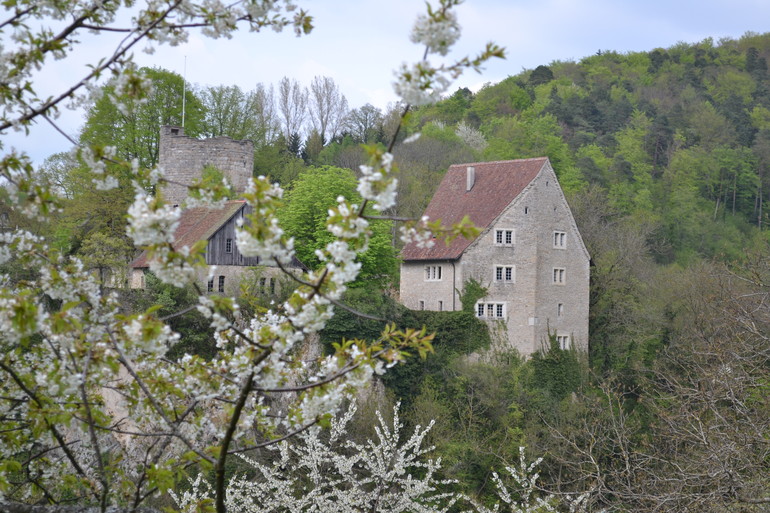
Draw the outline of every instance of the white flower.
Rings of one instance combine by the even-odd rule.
[[[446,92],[452,82],[444,75],[445,71],[438,68],[434,68],[426,61],[421,61],[409,67],[405,62],[396,74],[398,78],[394,84],[394,91],[408,104],[418,106],[433,103],[441,99],[441,95]]]
[[[443,56],[447,54],[449,49],[460,37],[460,27],[455,13],[451,11],[446,11],[432,16],[424,15],[419,15],[413,28],[410,38],[412,42],[425,45],[430,53],[437,53]]]

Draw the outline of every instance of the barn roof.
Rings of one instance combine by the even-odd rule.
[[[549,160],[545,157],[540,158],[452,165],[445,175],[425,212],[431,221],[440,219],[443,225],[448,226],[458,223],[467,215],[476,227],[484,231],[502,212],[533,180]],[[439,241],[430,248],[419,248],[412,242],[402,249],[402,260],[457,260],[473,240],[458,237],[448,245]],[[471,166],[475,171],[475,180],[472,189],[467,192],[467,170]]]
[[[199,207],[184,210],[180,217],[178,226],[175,232],[175,241],[173,246],[175,250],[186,246],[191,247],[200,240],[208,240],[247,203],[243,200],[227,201],[222,208]],[[147,254],[144,250],[131,264],[131,268],[148,268]]]

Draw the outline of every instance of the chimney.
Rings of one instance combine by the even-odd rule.
[[[471,190],[473,187],[475,183],[475,168],[472,166],[468,166],[466,172],[466,177],[467,181],[466,192]]]

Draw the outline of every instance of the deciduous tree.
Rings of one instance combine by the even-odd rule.
[[[298,288],[287,301],[251,318],[241,317],[235,298],[204,294],[196,280],[206,269],[200,244],[178,249],[173,243],[181,211],[154,195],[155,186],[164,182],[161,170],[119,157],[117,147],[99,143],[79,151],[91,182],[100,189],[114,190],[124,182],[135,195],[127,213],[126,231],[134,245],[147,251],[150,268],[161,282],[174,287],[193,287],[197,294],[197,310],[211,323],[218,353],[210,360],[187,354],[172,362],[165,353],[180,337],[152,307],[139,313],[122,312],[118,297],[103,292],[79,259],[65,257],[26,229],[5,232],[0,238],[0,260],[31,270],[27,279],[0,285],[0,487],[4,509],[17,509],[20,501],[46,503],[54,512],[67,502],[97,506],[101,512],[123,504],[136,511],[149,497],[172,488],[191,464],[211,470],[215,512],[225,513],[225,473],[233,452],[265,447],[329,420],[347,391],[356,391],[374,375],[402,359],[407,348],[423,355],[430,350],[431,337],[423,331],[387,327],[375,342],[340,341],[333,354],[322,356],[311,364],[296,356],[302,341],[322,329],[348,286],[360,274],[355,258],[367,248],[372,237],[367,207],[381,213],[395,205],[396,172],[391,152],[372,147],[358,187],[362,200],[357,205],[342,197],[327,213],[326,226],[334,239],[317,253],[324,266],[296,279]],[[9,10],[1,26],[16,41],[32,42],[3,51],[4,79],[0,81],[0,133],[52,115],[60,105],[93,84],[102,73],[114,73],[113,89],[105,91],[120,113],[133,113],[153,91],[129,61],[135,45],[184,42],[190,29],[201,27],[207,36],[228,36],[240,23],[256,29],[292,27],[298,34],[311,30],[310,16],[291,2],[217,4],[158,2],[133,11],[129,27],[119,26],[123,5],[73,1],[44,6],[19,4]],[[277,219],[283,190],[262,177],[251,181],[243,197],[254,209],[235,236],[241,254],[261,258],[285,269],[295,256],[294,241],[286,236]],[[39,100],[32,74],[50,58],[67,58],[84,31],[123,32],[127,35],[87,72],[52,96]],[[60,205],[46,184],[39,183],[29,158],[12,151],[1,158],[0,173],[6,181],[9,203],[22,215],[47,222]],[[456,0],[445,0],[419,19],[412,38],[432,54],[454,43]],[[434,68],[423,58],[419,65],[433,77],[477,67],[503,50],[491,45],[477,57]],[[410,222],[399,231],[403,239],[429,245],[433,240],[424,223]],[[408,89],[412,98],[432,95],[431,83],[402,74],[398,90]],[[222,204],[222,187],[196,192],[197,203]],[[64,26],[61,32],[47,28],[52,20]]]

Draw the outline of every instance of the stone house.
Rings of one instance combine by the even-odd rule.
[[[205,257],[207,266],[217,266],[212,280],[208,278],[208,271],[199,277],[201,289],[213,293],[237,294],[244,274],[250,267],[263,266],[257,286],[259,291],[275,295],[282,272],[270,262],[261,262],[258,257],[244,257],[239,251],[235,242],[235,230],[238,220],[251,213],[253,209],[243,200],[227,201],[223,208],[208,208],[201,207],[186,209],[182,212],[175,234],[174,249],[193,246],[198,241],[207,241]],[[249,141],[237,141],[227,137],[217,137],[203,140],[185,136],[182,127],[164,126],[161,130],[159,153],[159,166],[163,168],[166,178],[173,182],[163,187],[162,193],[166,202],[181,206],[187,195],[187,186],[200,177],[204,168],[210,165],[216,167],[229,181],[236,194],[244,191],[253,171],[253,143]],[[145,274],[149,269],[146,252],[142,252],[130,265],[130,288],[145,288]],[[298,270],[303,266],[296,260],[292,267]]]
[[[400,300],[409,309],[440,310],[461,310],[460,294],[467,280],[474,279],[487,289],[487,294],[472,306],[476,315],[490,324],[492,337],[526,356],[541,348],[550,334],[555,334],[561,346],[588,350],[589,256],[549,160],[545,158],[454,165],[449,168],[425,212],[431,220],[441,219],[444,225],[456,224],[466,215],[481,232],[475,239],[457,238],[448,245],[439,241],[431,248],[419,248],[414,244],[406,245],[401,253]]]

